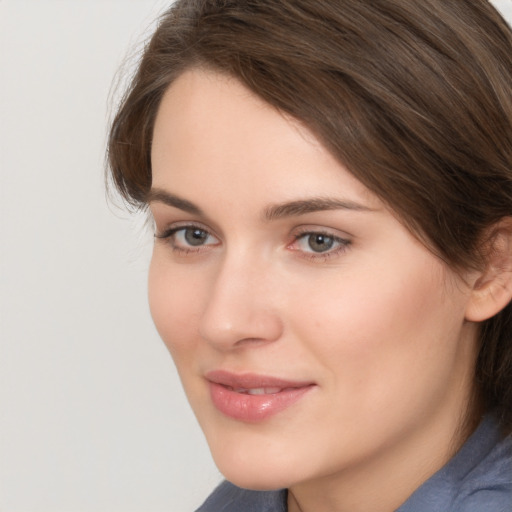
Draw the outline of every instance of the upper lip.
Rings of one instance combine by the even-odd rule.
[[[262,388],[299,388],[309,386],[314,383],[310,381],[294,381],[276,377],[256,374],[254,373],[244,373],[240,374],[234,373],[224,370],[213,370],[206,373],[205,376],[208,381],[233,388],[255,389]]]

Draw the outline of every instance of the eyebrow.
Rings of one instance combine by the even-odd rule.
[[[367,211],[375,211],[375,210],[359,203],[353,201],[334,198],[325,198],[317,197],[286,202],[268,206],[264,211],[263,218],[267,221],[272,221],[288,217],[305,215],[306,214],[321,211],[336,210]],[[159,202],[172,207],[177,208],[188,213],[200,216],[204,216],[203,211],[196,205],[189,201],[164,190],[156,188],[150,190],[145,201],[149,204],[153,202]]]
[[[272,205],[266,208],[264,215],[265,219],[270,221],[292,216],[298,216],[320,211],[337,210],[368,211],[375,211],[375,210],[356,202],[348,200],[343,200],[335,198],[309,198],[302,200],[297,200],[281,204]]]
[[[149,204],[153,202],[159,202],[169,206],[177,208],[191,214],[202,216],[204,216],[203,211],[197,206],[191,202],[185,199],[179,197],[173,194],[158,188],[154,188],[149,191],[146,198],[146,202]]]

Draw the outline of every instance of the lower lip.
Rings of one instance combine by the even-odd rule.
[[[274,394],[252,395],[236,392],[220,384],[209,382],[210,393],[214,406],[223,414],[236,420],[254,423],[263,421],[275,415],[289,407],[302,398],[314,386],[307,386],[296,388],[288,388]]]

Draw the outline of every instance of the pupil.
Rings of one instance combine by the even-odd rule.
[[[188,244],[194,246],[198,246],[203,244],[206,239],[208,235],[204,230],[198,229],[187,229],[185,233],[185,238]]]
[[[320,234],[313,234],[309,236],[308,243],[311,249],[315,252],[324,252],[332,248],[334,241],[332,237]]]

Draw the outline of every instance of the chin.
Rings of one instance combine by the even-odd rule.
[[[221,440],[216,436],[206,436],[213,458],[219,470],[228,481],[239,487],[252,490],[275,490],[289,487],[293,483],[301,479],[297,472],[297,464],[290,460],[289,447],[277,446],[276,443],[257,435],[250,439],[245,436],[232,435],[227,442],[225,437]]]
[[[286,471],[277,468],[270,463],[264,469],[259,466],[255,468],[239,467],[230,466],[225,468],[218,465],[220,471],[228,481],[237,486],[245,489],[263,491],[269,491],[287,488],[291,485],[290,476]]]

